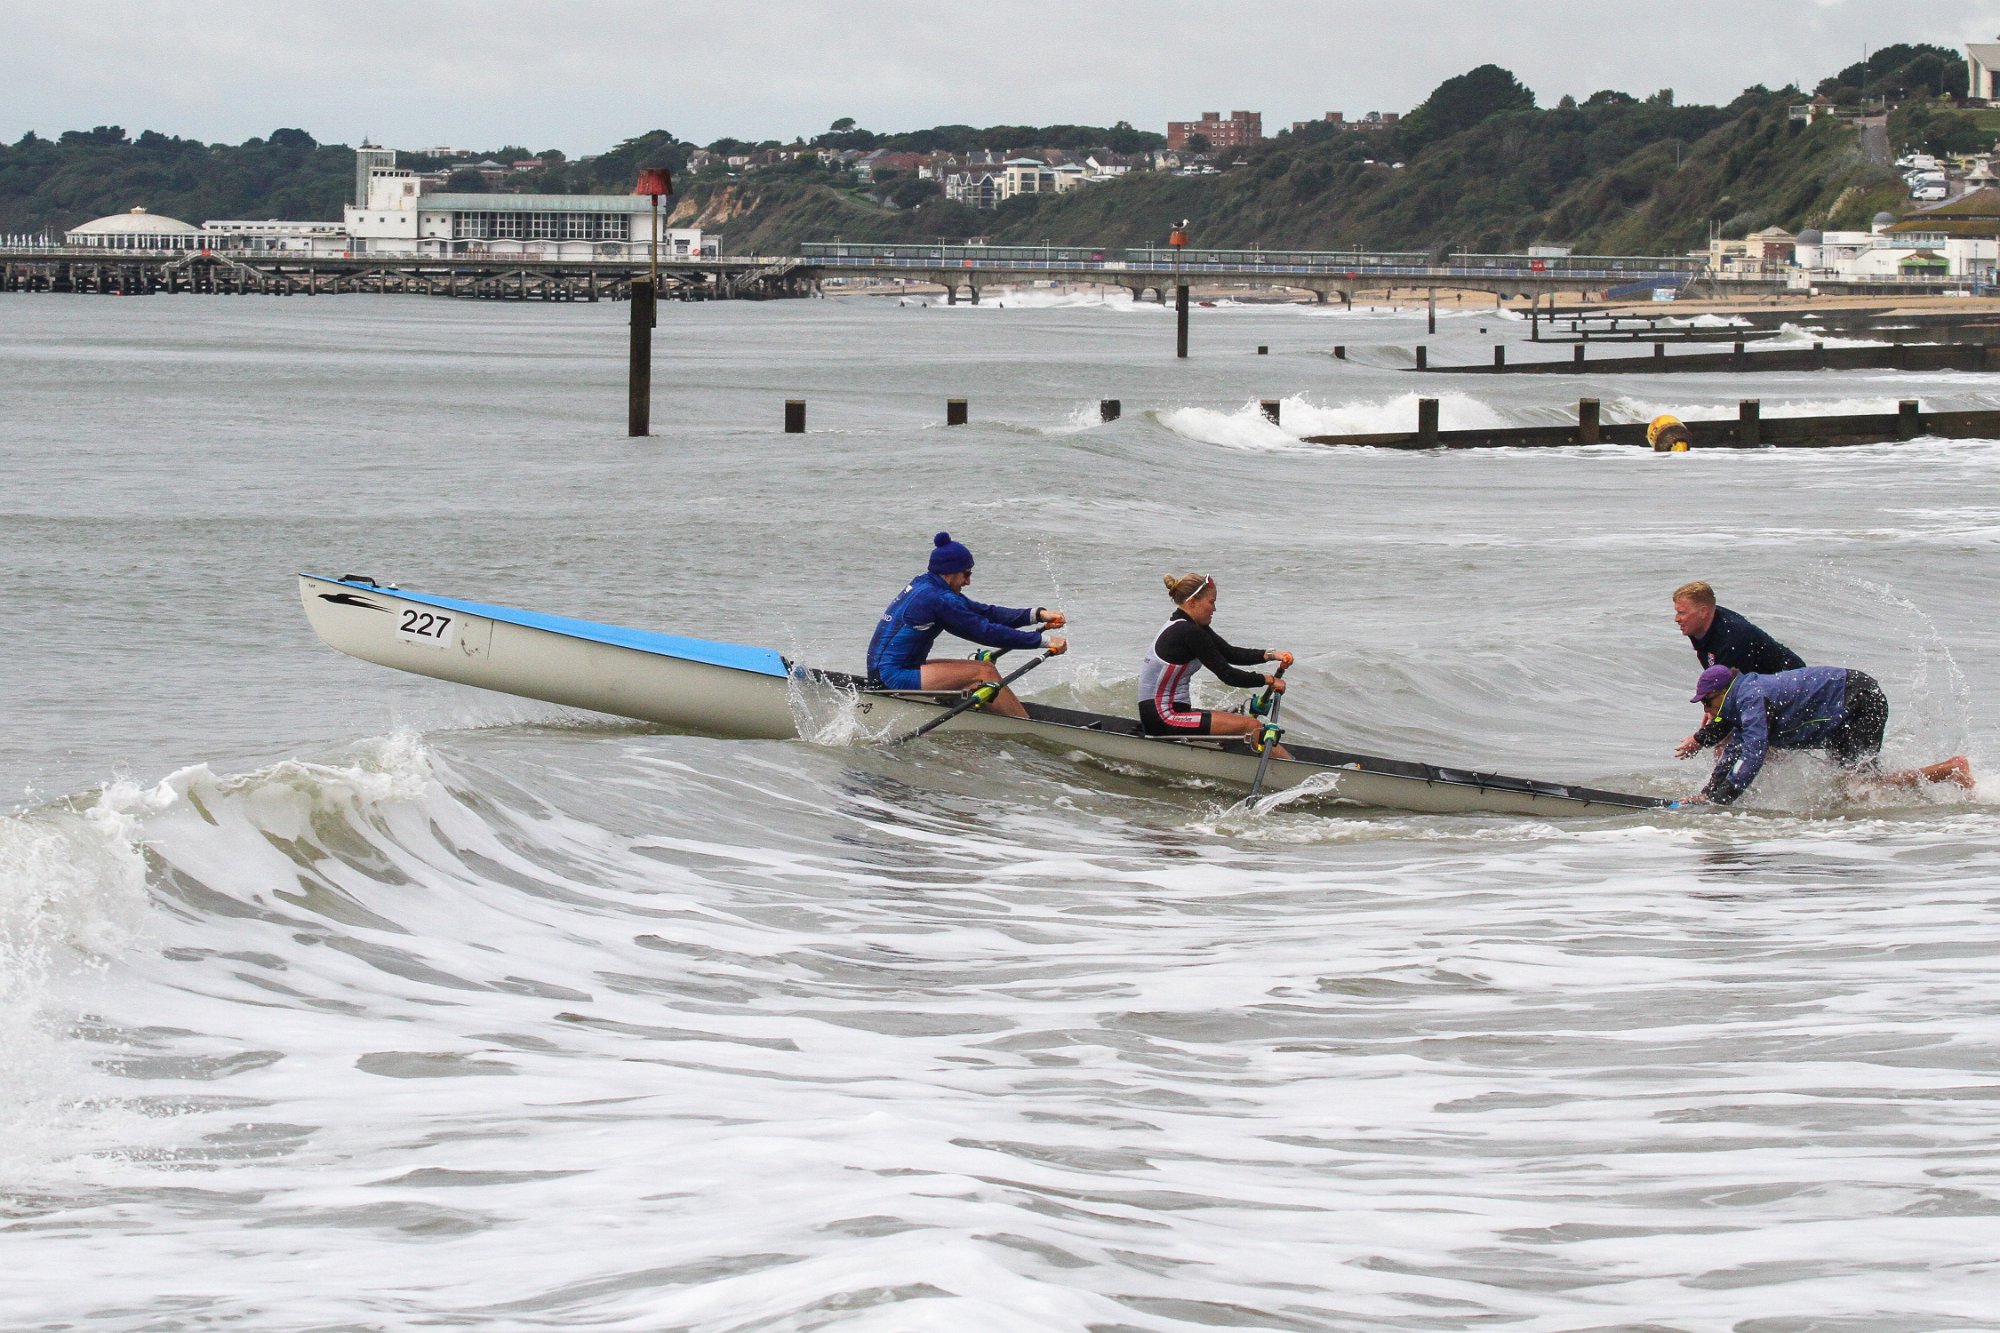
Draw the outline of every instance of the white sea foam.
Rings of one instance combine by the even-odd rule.
[[[0,1326],[143,1333],[166,1328],[1065,1329],[1759,1328],[1980,1328],[2000,1302],[1987,1175],[1993,1122],[1999,670],[1985,644],[2000,533],[1992,441],[1821,451],[1371,453],[1286,447],[1296,432],[1409,429],[1412,378],[1384,367],[1251,352],[1309,329],[1284,310],[1226,312],[1236,340],[1173,362],[1161,329],[1112,328],[1095,309],[940,321],[853,301],[663,310],[702,373],[675,391],[674,438],[610,449],[602,406],[550,387],[594,374],[566,318],[498,304],[359,297],[340,302],[20,303],[1,324],[0,440],[10,467],[9,783],[70,791],[108,771],[174,774],[26,811],[0,833],[7,967],[0,1021]],[[1162,571],[1220,569],[1225,635],[1295,649],[1286,739],[1671,796],[1703,776],[1667,756],[1692,723],[1688,657],[1664,595],[1693,576],[1811,659],[1869,669],[1890,693],[1892,764],[1971,752],[1982,788],[1842,796],[1826,763],[1782,756],[1742,809],[1528,819],[1355,810],[1323,792],[1240,805],[1242,783],[1182,780],[1036,745],[955,737],[885,748],[829,697],[821,743],[727,740],[592,722],[355,662],[313,644],[279,571],[304,558],[393,564],[430,589],[844,659],[939,527],[974,538],[982,597],[1063,604],[1077,648],[1032,676],[1031,697],[1129,716],[1138,654],[1166,613]],[[1893,404],[1911,385],[1892,374],[1687,382],[1684,415]],[[1446,426],[1571,419],[1574,381],[1464,380]],[[1227,449],[1163,427],[1148,410],[1198,404],[1256,428],[1251,398],[1290,390],[1278,438]],[[762,437],[737,408],[801,392],[868,423],[828,444]],[[1113,391],[1126,420],[1060,436],[1044,426]],[[928,431],[944,391],[987,403],[965,430]],[[1968,375],[1923,377],[1926,403],[1984,402]],[[1366,326],[1403,345],[1423,315],[1407,309]],[[356,373],[389,390],[339,396]]]

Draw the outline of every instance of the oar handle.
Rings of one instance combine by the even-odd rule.
[[[972,654],[970,660],[994,663],[1011,652],[1011,648],[983,648]],[[1039,633],[1046,632],[1048,627],[1045,622],[1035,621],[1020,628]]]

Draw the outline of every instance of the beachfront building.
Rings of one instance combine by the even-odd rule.
[[[66,232],[63,237],[65,245],[85,248],[130,251],[166,251],[200,249],[203,243],[199,229],[178,219],[149,213],[144,207],[134,207],[128,212],[95,219]]]
[[[1226,120],[1219,112],[1205,112],[1195,121],[1169,122],[1167,134],[1168,148],[1178,151],[1187,149],[1190,137],[1198,134],[1205,138],[1211,151],[1240,148],[1260,143],[1264,139],[1260,112],[1232,111]]]
[[[1981,283],[1993,282],[2000,263],[2000,188],[1988,187],[1974,191],[1951,203],[1906,217],[1879,230],[1886,243],[1909,251],[1904,259],[1920,262],[1946,276]],[[1906,265],[1899,263],[1899,271],[1907,271]]]
[[[1898,219],[1892,213],[1879,213],[1870,232],[1802,232],[1797,240],[1797,264],[1809,280],[1878,280],[1917,277],[1948,278],[1965,282],[1968,286],[1994,283],[2000,270],[2000,187],[1975,191],[1948,205]]]
[[[1793,267],[1797,238],[1782,228],[1769,227],[1739,240],[1712,237],[1706,256],[1709,265],[1716,273],[1740,276],[1785,277]]]

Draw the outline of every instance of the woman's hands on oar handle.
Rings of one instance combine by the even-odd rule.
[[[1286,686],[1281,674],[1295,661],[1292,654],[1278,650],[1266,650],[1263,660],[1279,662],[1279,672],[1265,676],[1267,687],[1278,693],[1284,693]]]
[[[1043,630],[1057,629],[1066,625],[1066,616],[1062,611],[1051,608],[1037,607],[1034,610],[1034,619],[1039,622]],[[1044,649],[1052,655],[1062,655],[1067,650],[1067,639],[1060,636],[1051,636],[1044,633]]]

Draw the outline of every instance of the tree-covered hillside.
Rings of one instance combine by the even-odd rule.
[[[1508,251],[1541,242],[1606,253],[1672,253],[1702,244],[1715,224],[1734,237],[1767,225],[1861,227],[1876,210],[1905,203],[1895,175],[1864,157],[1852,123],[1828,115],[1809,125],[1788,115],[1808,94],[1752,88],[1725,106],[1678,105],[1670,88],[1642,98],[1607,89],[1542,110],[1511,72],[1488,64],[1446,81],[1397,125],[1352,129],[1315,122],[1219,160],[1213,175],[1142,171],[1052,197],[1014,199],[987,213],[942,199],[933,183],[909,177],[866,181],[811,154],[752,170],[684,172],[694,145],[656,129],[583,161],[544,150],[541,168],[508,178],[501,187],[552,193],[626,193],[643,165],[677,168],[676,222],[705,225],[737,253],[785,253],[804,240],[928,242],[982,236],[999,243],[1157,244],[1173,221],[1191,218],[1198,245]],[[103,127],[0,147],[0,232],[56,231],[137,205],[195,222],[216,218],[336,218],[351,188],[352,152],[287,129],[231,147]],[[1949,108],[1964,79],[1954,53],[1932,46],[1894,46],[1824,80],[1815,91],[1838,102],[1901,100],[1890,126],[1896,142],[1956,147],[1978,137],[1974,117]],[[809,142],[755,145],[726,139],[706,147],[720,155],[774,148],[1022,151],[1036,147],[1144,149],[1159,138],[1128,126],[949,126],[889,135],[841,122]],[[449,188],[490,188],[473,172],[459,170]],[[488,154],[507,164],[529,155],[512,145]],[[454,165],[406,154],[404,164],[422,170]]]

